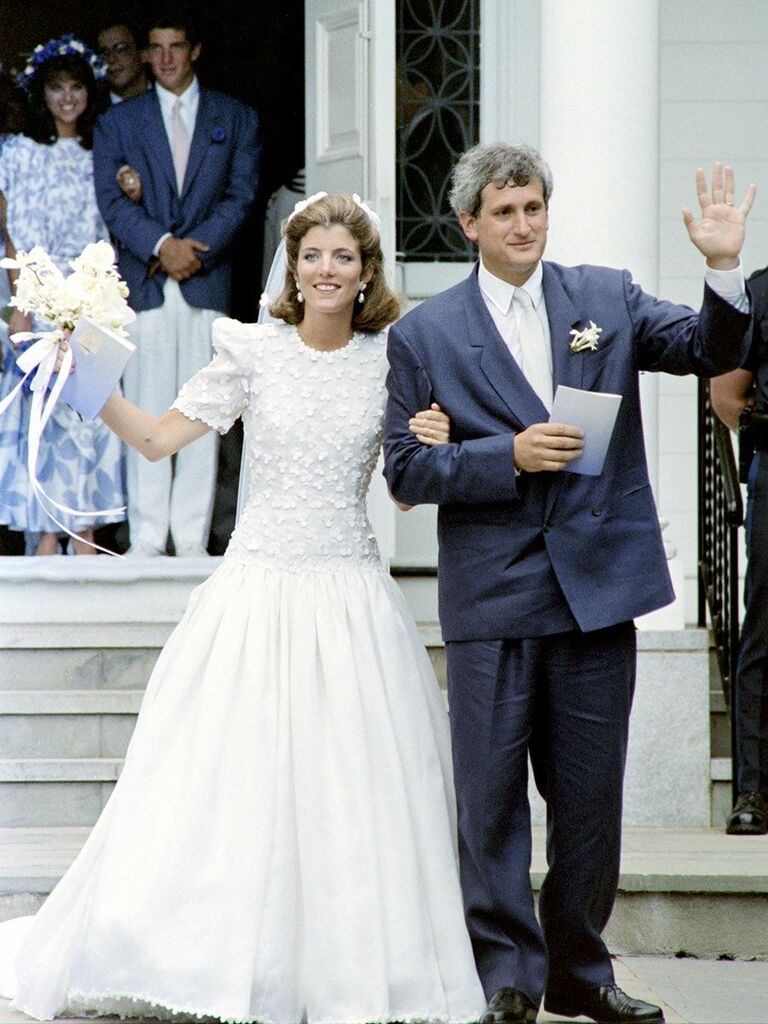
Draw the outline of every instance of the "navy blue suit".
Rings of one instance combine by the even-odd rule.
[[[603,472],[599,477],[547,472],[514,474],[513,436],[549,416],[501,339],[480,292],[476,275],[416,308],[390,329],[385,472],[392,493],[400,502],[438,504],[440,617],[447,649],[462,880],[466,913],[480,975],[488,995],[505,984],[519,988],[537,1003],[543,991],[565,993],[613,982],[612,965],[599,934],[609,917],[618,881],[623,770],[634,679],[635,647],[632,619],[673,599],[644,453],[638,375],[640,369],[712,377],[740,364],[750,320],[706,288],[701,312],[655,299],[635,285],[627,272],[588,266],[570,268],[544,262],[543,287],[552,345],[554,383],[624,396]],[[542,890],[537,923],[530,887],[530,818],[527,800],[527,758],[530,753],[538,788],[547,801],[549,871]],[[437,401],[452,419],[452,444],[423,447],[407,429],[411,411]],[[571,331],[593,320],[603,329],[596,351],[570,352]]]
[[[234,239],[254,201],[261,173],[261,148],[257,115],[251,108],[221,93],[202,87],[182,193],[178,194],[172,156],[155,89],[110,108],[97,122],[94,133],[94,176],[98,205],[111,234],[116,240],[120,272],[131,290],[130,304],[138,312],[162,306],[165,274],[159,271],[149,278],[148,272],[157,240],[168,231],[178,238],[191,237],[210,246],[210,252],[198,254],[204,268],[181,285],[182,295],[191,307],[229,311],[231,283],[230,250]],[[140,206],[124,196],[116,181],[117,169],[127,163],[139,172],[144,189]]]

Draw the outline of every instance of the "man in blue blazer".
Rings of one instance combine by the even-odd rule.
[[[533,1022],[543,993],[547,1010],[566,1017],[584,1014],[599,1022],[662,1022],[661,1008],[630,998],[617,987],[601,933],[609,917],[618,884],[623,773],[635,672],[635,618],[674,599],[644,455],[638,376],[640,369],[712,377],[740,364],[750,322],[739,255],[754,186],[740,206],[734,204],[732,171],[716,165],[710,191],[702,171],[696,173],[701,220],[684,211],[689,236],[708,261],[701,313],[645,295],[626,272],[591,266],[567,267],[544,261],[552,174],[537,152],[525,146],[477,146],[461,158],[454,172],[452,202],[467,237],[479,245],[480,263],[467,280],[417,307],[390,329],[385,473],[393,496],[406,504],[438,503],[440,613],[447,655],[462,882],[468,926],[489,1005],[483,1024]],[[622,395],[618,418],[602,472],[592,477],[562,470],[582,455],[582,432],[572,425],[548,422],[554,389],[558,385]],[[529,877],[531,844],[526,768],[529,754],[538,788],[547,803],[549,869],[541,891],[537,921]],[[452,417],[452,444],[423,447],[407,427],[411,410],[436,402]]]
[[[193,70],[202,48],[190,19],[176,8],[160,9],[147,25],[145,57],[154,73],[155,88],[110,109],[97,123],[94,138],[94,175],[99,206],[117,246],[119,269],[130,290],[130,303],[139,316],[130,333],[139,350],[128,366],[124,380],[126,395],[149,412],[161,415],[173,401],[181,384],[211,359],[210,325],[215,317],[229,312],[232,244],[253,203],[259,183],[261,152],[256,112],[236,100],[200,86]],[[188,447],[177,455],[173,480],[170,465],[150,464],[129,455],[128,488],[132,554],[148,556],[164,552],[170,527],[178,555],[205,555],[215,485],[216,437],[208,443]],[[124,164],[134,169],[142,184],[138,203],[123,193],[116,178]]]

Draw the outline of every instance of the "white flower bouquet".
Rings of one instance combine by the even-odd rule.
[[[124,327],[135,319],[135,314],[127,304],[128,288],[120,278],[115,265],[115,254],[110,244],[104,240],[86,246],[81,255],[69,263],[72,272],[65,276],[42,247],[34,246],[29,253],[18,252],[15,259],[7,258],[0,260],[0,267],[18,271],[15,292],[9,304],[25,313],[32,313],[41,321],[60,331],[66,329],[73,330],[78,320],[84,316],[99,326],[126,337]],[[14,335],[13,341],[28,340],[39,335]]]

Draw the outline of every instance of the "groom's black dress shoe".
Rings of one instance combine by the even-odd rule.
[[[480,1024],[535,1024],[537,1013],[537,1007],[523,992],[511,987],[503,987],[496,991],[489,1002],[488,1007],[480,1019]]]
[[[598,1024],[664,1024],[664,1017],[661,1008],[629,996],[615,984],[596,988],[589,988],[570,995],[549,994],[545,996],[544,1006],[547,1011],[556,1015],[571,1017],[582,1015],[589,1017]]]
[[[763,835],[768,833],[768,805],[760,792],[754,791],[740,792],[733,810],[727,820],[726,833],[730,835]]]

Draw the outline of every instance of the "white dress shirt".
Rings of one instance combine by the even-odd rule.
[[[185,91],[179,96],[156,83],[155,88],[159,102],[165,130],[169,145],[173,149],[172,123],[173,109],[178,99],[180,103],[180,116],[191,140],[193,136],[199,104],[200,88],[197,78],[193,77],[192,81]],[[158,256],[162,244],[168,237],[172,237],[172,232],[165,232],[156,242],[153,251],[154,256]]]
[[[486,269],[481,258],[478,273],[478,281],[484,301],[501,336],[518,365],[522,370],[523,364],[519,333],[520,306],[513,301],[515,287],[492,274]],[[549,359],[548,370],[552,377],[551,339],[542,286],[543,276],[543,264],[539,263],[531,276],[522,287],[529,294],[548,343]]]
[[[200,89],[197,78],[193,77],[192,81],[184,92],[178,95],[164,88],[156,83],[155,88],[159,101],[165,129],[169,144],[172,146],[172,115],[175,104],[179,100],[180,108],[180,116],[188,133],[190,139],[192,139],[199,105]]]

